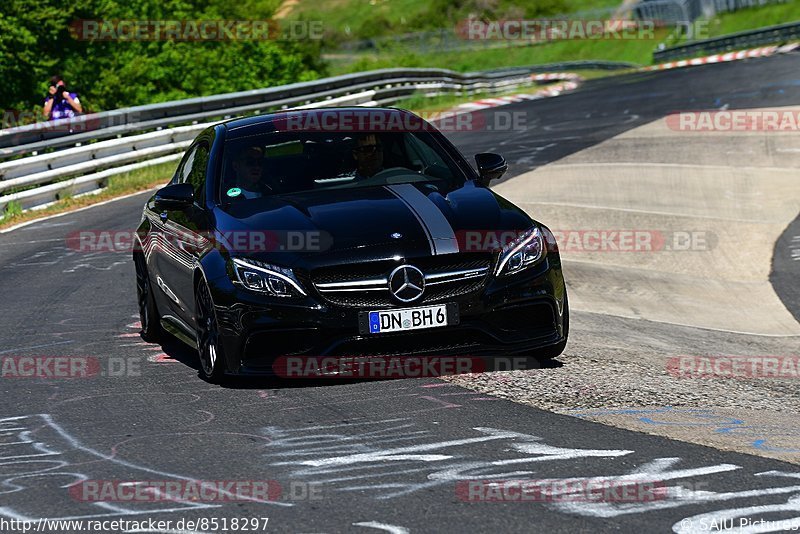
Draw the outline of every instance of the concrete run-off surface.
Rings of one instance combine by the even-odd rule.
[[[569,282],[572,309],[719,330],[771,336],[800,336],[800,326],[776,295],[769,281],[772,255],[776,240],[800,210],[800,185],[796,171],[800,146],[796,133],[686,132],[672,130],[662,118],[565,158],[500,184],[495,191],[521,206],[566,238],[562,253]],[[643,246],[636,250],[616,250],[612,240],[607,245],[583,238],[586,233],[608,233],[614,231],[631,231],[640,236]]]

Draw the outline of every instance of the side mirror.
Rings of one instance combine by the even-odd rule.
[[[475,155],[475,158],[480,176],[479,180],[479,184],[487,188],[490,182],[500,178],[507,170],[508,166],[504,158],[500,155],[492,153],[480,153]]]
[[[181,183],[168,185],[156,192],[154,199],[154,207],[158,210],[183,210],[191,207],[194,202],[194,193],[192,185],[187,183]]]

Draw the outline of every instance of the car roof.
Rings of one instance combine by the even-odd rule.
[[[233,118],[220,123],[227,130],[226,139],[236,139],[264,132],[264,127],[275,122],[276,120],[285,121],[300,120],[314,122],[313,119],[319,119],[332,113],[343,114],[359,114],[376,113],[396,118],[405,117],[413,117],[419,120],[418,116],[409,111],[403,109],[386,107],[332,107],[296,110],[290,110],[246,117]]]

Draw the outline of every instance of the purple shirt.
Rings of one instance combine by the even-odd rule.
[[[65,98],[60,101],[53,104],[49,120],[54,120],[66,118],[71,118],[77,115],[76,111],[75,111]],[[79,102],[77,93],[70,92],[69,94],[71,98],[77,102]],[[53,99],[53,96],[49,96],[45,99],[45,103]]]

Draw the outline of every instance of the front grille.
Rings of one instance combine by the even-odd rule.
[[[491,256],[484,254],[459,254],[446,256],[434,256],[407,260],[407,264],[417,267],[425,275],[426,285],[423,297],[411,303],[400,303],[394,299],[388,288],[388,275],[397,267],[402,264],[395,261],[384,261],[320,268],[311,272],[311,282],[324,299],[334,305],[346,307],[381,307],[388,308],[404,306],[438,303],[481,290],[484,286],[489,275],[491,264]]]

